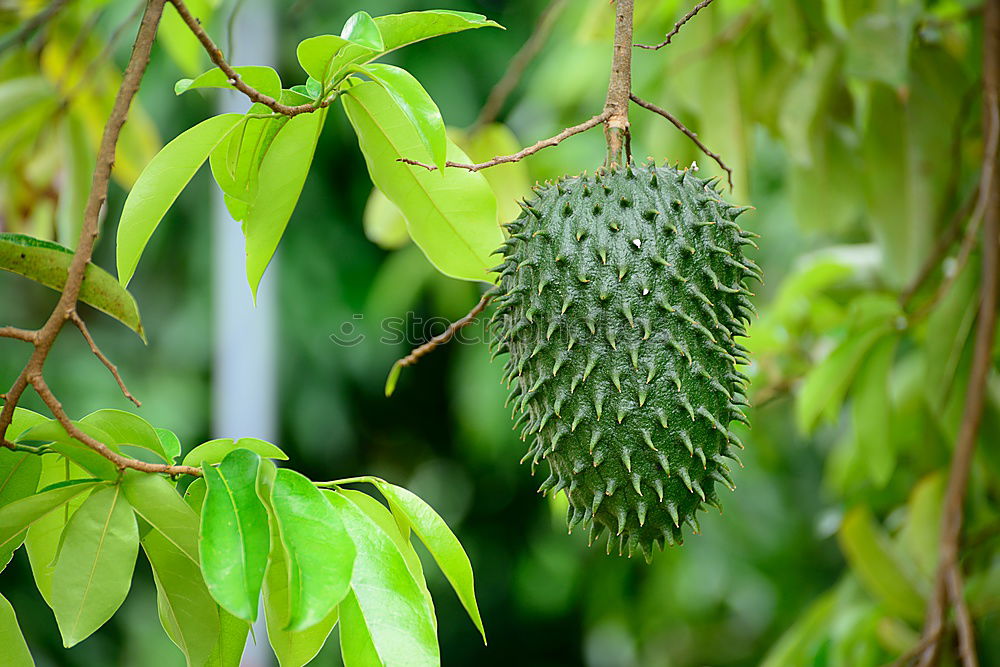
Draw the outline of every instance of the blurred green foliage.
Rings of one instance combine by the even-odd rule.
[[[751,327],[753,424],[735,494],[724,499],[725,513],[702,520],[703,534],[645,564],[587,548],[585,535],[564,535],[564,500],[539,498],[503,405],[506,394],[484,344],[453,344],[404,374],[392,399],[382,397],[385,373],[408,345],[381,343],[385,317],[458,318],[478,300],[478,287],[443,277],[400,235],[391,205],[377,199],[344,115],[331,113],[310,177],[282,245],[280,268],[264,277],[280,285],[282,446],[316,479],[368,472],[407,486],[437,508],[465,543],[475,568],[489,646],[483,646],[435,569],[427,569],[439,614],[443,663],[670,667],[692,665],[880,665],[914,646],[933,579],[941,495],[965,397],[977,300],[978,256],[956,263],[953,248],[909,301],[901,298],[975,184],[982,147],[979,102],[981,34],[978,2],[971,0],[726,0],[704,10],[661,52],[635,52],[635,92],[675,113],[735,170],[734,200],[758,207],[745,226],[763,235],[756,258],[768,276],[756,299],[762,317]],[[0,55],[0,203],[3,230],[74,240],[68,211],[85,191],[96,138],[129,45],[109,40],[135,3],[72,2],[49,27]],[[209,437],[210,179],[203,172],[169,213],[133,285],[150,338],[148,349],[116,323],[94,316],[92,328],[143,401],[146,419],[172,427],[186,444]],[[567,7],[500,118],[523,146],[591,116],[603,105],[613,15],[606,0],[578,0]],[[409,49],[389,59],[418,76],[455,129],[468,126],[545,4],[535,0],[452,0],[447,8],[483,12],[509,29],[461,35]],[[17,556],[0,579],[40,664],[166,664],[179,659],[156,622],[152,586],[135,586],[118,620],[70,652],[61,649],[52,619],[33,588],[24,556]],[[970,487],[963,562],[984,665],[1000,663],[996,629],[1000,616],[1000,455],[1000,376],[991,371],[989,401]],[[216,93],[173,96],[173,82],[207,67],[204,56],[166,24],[118,162],[117,185],[125,189],[159,144],[208,115]],[[49,364],[49,381],[74,415],[126,404],[78,339],[63,337]],[[601,133],[591,131],[490,178],[508,204],[531,181],[599,167],[604,149]],[[291,45],[310,35],[336,31],[358,3],[277,1],[280,70],[299,74]],[[634,110],[633,152],[721,172],[661,118]],[[29,326],[46,316],[56,296],[18,277],[0,279],[2,322]],[[637,2],[637,40],[656,43],[690,2]],[[201,11],[212,34],[225,44],[229,14],[241,3],[205,1]],[[454,134],[475,160],[513,139],[493,127],[491,138]],[[19,343],[0,339],[0,378],[13,377],[23,360]],[[440,6],[424,0],[378,0],[365,9],[378,14]],[[44,4],[0,4],[0,26],[10,29]],[[346,322],[359,323],[367,339],[354,347],[337,346],[329,337]],[[116,189],[106,219],[117,221],[126,190]],[[95,261],[110,268],[114,249],[104,242]],[[333,646],[315,664],[337,664]]]

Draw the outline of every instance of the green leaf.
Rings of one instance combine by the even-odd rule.
[[[326,83],[332,76],[333,72],[329,71],[330,64],[334,57],[349,41],[341,37],[327,34],[309,38],[304,40],[297,46],[296,53],[299,64],[308,75],[321,82]]]
[[[127,498],[134,511],[147,522],[169,542],[176,549],[197,565],[199,561],[198,543],[199,531],[199,516],[184,501],[171,483],[161,476],[135,471],[126,471],[122,485]]]
[[[388,64],[374,63],[357,69],[383,87],[411,122],[431,155],[433,163],[441,170],[445,169],[447,155],[448,139],[441,113],[436,104],[417,79],[404,69]]]
[[[207,493],[207,486],[203,477],[194,480],[187,488],[185,492],[184,499],[185,503],[195,511],[200,516],[203,506],[205,497]]]
[[[846,74],[868,80],[881,81],[897,89],[905,86],[908,80],[908,68],[911,45],[914,41],[914,22],[918,13],[910,8],[894,8],[865,15],[852,25],[846,46],[846,60],[844,68]]]
[[[923,619],[925,600],[908,576],[906,567],[899,557],[889,539],[877,524],[869,509],[864,506],[858,506],[848,512],[843,521],[839,534],[841,547],[852,569],[870,592],[884,603],[891,613],[915,623],[920,623]]]
[[[256,438],[242,438],[237,441],[228,438],[211,440],[196,447],[183,458],[183,465],[198,467],[221,462],[228,454],[238,449],[247,449],[265,458],[287,460],[288,456],[279,448],[272,444]]]
[[[37,489],[41,473],[42,457],[31,453],[14,451],[4,448],[0,448],[0,508],[12,502],[33,494]]]
[[[334,508],[326,500],[321,493],[307,478],[292,470],[282,469],[277,472],[271,495],[271,505],[285,550],[288,585],[289,614],[282,627],[293,631],[304,630],[325,619],[346,594],[350,584],[355,554],[354,546]]]
[[[353,86],[341,99],[356,132],[373,182],[401,211],[406,218],[411,236],[437,268],[447,275],[467,280],[489,281],[493,277],[486,272],[492,265],[490,256],[504,238],[496,220],[496,199],[482,174],[447,168],[442,174],[397,162],[401,157],[427,161],[432,158],[410,121],[388,93],[378,84],[367,82]],[[448,158],[465,163],[468,157],[449,141]]]
[[[398,382],[399,378],[404,367],[400,361],[396,361],[391,368],[387,377],[384,388],[384,393],[386,397],[391,397],[394,392]]]
[[[305,87],[306,93],[309,98],[315,100],[319,99],[323,92],[323,85],[321,82],[310,76],[307,80]]]
[[[468,557],[460,542],[445,522],[427,503],[406,489],[377,479],[374,483],[390,504],[394,514],[403,516],[426,547],[451,584],[473,622],[482,635],[485,642],[486,637],[475,595],[474,578],[472,567]]]
[[[854,436],[857,441],[857,451],[867,464],[869,477],[877,488],[883,488],[888,482],[896,465],[896,454],[890,428],[891,405],[890,396],[890,378],[898,339],[894,336],[885,338],[876,343],[860,367],[852,394],[852,411],[854,422]]]
[[[399,550],[390,538],[366,515],[349,500],[339,493],[329,491],[323,493],[338,512],[357,548],[357,557],[352,578],[352,589],[357,599],[366,627],[381,661],[389,665],[404,664],[416,667],[423,665],[435,666],[441,663],[434,619],[423,592],[415,580]]]
[[[19,499],[0,508],[0,554],[10,554],[25,540],[24,532],[45,516],[81,494],[94,489],[99,483],[90,480],[48,490]]]
[[[193,76],[203,67],[204,55],[204,49],[196,37],[181,18],[174,7],[170,6],[164,10],[157,35],[157,43],[162,45],[170,57],[183,73]],[[185,3],[189,11],[200,20],[207,23],[213,18],[213,8],[216,3],[211,0],[195,0]]]
[[[33,427],[46,422],[51,421],[47,417],[27,409],[19,407],[15,407],[11,423],[8,428],[6,436],[9,441],[18,442],[21,434]],[[4,404],[0,402],[0,409]]]
[[[923,478],[913,487],[907,506],[906,522],[898,534],[899,544],[914,561],[925,581],[932,581],[936,573],[938,562],[938,548],[940,537],[941,516],[946,482],[945,475],[942,471],[936,471]]]
[[[9,667],[31,667],[35,664],[29,650],[19,626],[14,609],[4,596],[0,594],[0,646],[3,646],[3,663]]]
[[[229,453],[218,467],[203,466],[207,491],[201,515],[200,542],[200,558],[205,579],[213,598],[225,609],[239,618],[250,621],[256,620],[260,590],[268,556],[270,541],[266,510],[257,495],[256,487],[261,458],[256,454],[243,448]]]
[[[364,47],[379,51],[385,48],[382,36],[377,25],[369,14],[363,11],[358,11],[349,18],[343,27],[341,34],[342,38]]]
[[[280,540],[273,540],[263,587],[264,603],[268,640],[278,660],[281,667],[296,667],[308,663],[322,648],[338,619],[338,610],[336,606],[322,620],[308,628],[300,631],[293,631],[286,629],[291,610],[289,583],[291,574],[286,549]],[[280,530],[272,507],[270,522],[272,534],[278,535]]]
[[[32,524],[27,533],[25,544],[34,580],[38,589],[46,603],[52,607],[52,579],[55,564],[65,527],[69,519],[84,501],[88,492],[83,491],[61,506],[38,519]],[[62,456],[44,456],[39,487],[45,490],[52,490],[63,487],[74,480],[89,478],[88,473]],[[85,482],[93,482],[90,478]]]
[[[160,442],[160,446],[171,462],[176,460],[180,456],[181,450],[181,444],[176,434],[169,430],[164,428],[154,428]]]
[[[497,221],[502,224],[514,220],[521,212],[519,201],[531,196],[531,179],[527,165],[524,161],[498,165],[482,172],[497,200]],[[517,138],[505,124],[494,123],[478,129],[474,134],[468,135],[451,129],[449,135],[457,145],[465,151],[473,162],[485,162],[496,156],[514,154],[522,148]]]
[[[189,665],[204,665],[219,640],[220,626],[219,609],[206,587],[197,560],[192,560],[188,554],[181,550],[163,533],[154,530],[146,534],[140,542],[152,568],[161,620],[168,635],[186,656]]]
[[[71,250],[57,244],[20,234],[0,233],[0,269],[24,276],[56,291],[62,291],[66,281],[73,254]],[[145,341],[145,335],[137,305],[132,295],[107,272],[93,264],[88,264],[79,296],[80,300],[120,321],[134,331]]]
[[[430,38],[471,29],[489,27],[504,28],[499,24],[482,15],[468,12],[448,10],[430,10],[428,11],[417,11],[377,17],[374,20],[383,38],[385,51],[388,52]]]
[[[52,605],[64,644],[68,649],[89,636],[111,618],[123,602],[130,588],[139,542],[137,524],[120,486],[116,485],[95,491],[72,516],[67,525],[53,576]]]
[[[93,449],[71,437],[57,420],[49,420],[22,433],[18,441],[50,442],[50,448],[69,459],[96,477],[111,481],[117,479],[118,470],[115,464]],[[118,452],[118,447],[112,440],[111,436],[96,426],[79,422],[73,422],[77,427],[89,436],[105,444],[113,451]]]
[[[128,445],[142,448],[153,452],[166,462],[172,461],[163,447],[157,432],[147,421],[136,415],[125,411],[110,409],[103,409],[92,413],[82,418],[79,423],[98,427],[111,438],[104,444],[113,445]]]
[[[246,268],[248,281],[255,299],[260,280],[275,252],[300,195],[311,165],[315,148],[326,114],[326,109],[313,113],[301,114],[288,121],[274,139],[261,164],[258,191],[248,211],[244,226],[247,260]]]
[[[245,83],[260,92],[274,99],[279,99],[282,89],[282,84],[279,76],[274,69],[264,66],[242,66],[233,68]],[[235,90],[234,86],[230,84],[227,76],[220,68],[213,68],[193,79],[180,79],[175,85],[175,94],[179,95],[189,90],[197,88],[222,88]]]
[[[118,227],[116,256],[119,281],[124,287],[131,280],[141,256],[150,238],[167,211],[213,150],[245,118],[240,114],[224,114],[210,118],[187,130],[167,144],[143,170],[127,197]]]
[[[355,594],[352,590],[340,605],[340,639],[342,659],[345,667],[382,667],[383,663],[379,656],[369,629]]]
[[[234,616],[223,609],[218,607],[220,623],[220,634],[219,639],[205,667],[240,667],[248,635],[251,627],[249,623]]]
[[[365,236],[371,241],[384,250],[394,250],[406,245],[410,240],[405,218],[396,206],[378,188],[373,188],[365,208],[362,219]]]

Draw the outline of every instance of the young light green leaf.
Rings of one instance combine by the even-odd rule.
[[[430,38],[471,29],[490,27],[505,29],[501,25],[479,14],[449,10],[428,10],[381,16],[374,19],[384,41],[384,50],[388,52]]]
[[[207,491],[201,515],[200,540],[200,558],[206,583],[214,599],[225,609],[239,618],[253,622],[257,616],[259,596],[270,545],[270,540],[266,509],[257,496],[256,488],[261,459],[257,454],[245,449],[237,449],[230,453],[218,467],[203,466]]]
[[[195,479],[191,482],[185,491],[184,498],[185,503],[195,511],[200,517],[204,502],[205,497],[207,493],[207,486],[203,477]]]
[[[93,490],[100,484],[96,481],[88,480],[51,489],[15,501],[0,508],[0,552],[18,546],[23,539],[23,532],[51,512],[83,493]]]
[[[219,640],[220,625],[219,608],[206,588],[198,562],[181,550],[163,533],[153,530],[143,537],[141,544],[152,568],[161,620],[168,635],[186,656],[189,665],[204,665]]]
[[[72,647],[101,627],[120,607],[130,588],[139,542],[137,524],[120,486],[114,485],[95,491],[73,515],[68,524],[54,572],[52,594],[53,609],[65,647]]]
[[[14,451],[4,448],[0,448],[0,508],[12,502],[33,494],[37,489],[41,473],[42,457],[31,453]]]
[[[472,567],[468,557],[460,542],[445,522],[427,503],[406,489],[378,479],[374,483],[387,500],[395,514],[404,516],[406,520],[434,558],[436,562],[451,584],[473,622],[482,635],[485,642],[486,637],[475,595],[474,578]]]
[[[19,438],[19,442],[33,441],[51,443],[50,448],[77,464],[93,476],[112,481],[117,478],[118,469],[112,462],[88,446],[72,438],[57,420],[50,420],[25,431]],[[96,426],[79,422],[73,422],[79,429],[91,437],[105,444],[113,451],[119,451],[111,436]]]
[[[0,595],[0,646],[3,646],[3,662],[10,667],[31,667],[35,664],[19,626],[14,609],[3,595]]]
[[[342,38],[364,47],[379,51],[385,50],[382,36],[377,25],[369,14],[363,11],[358,11],[349,18],[343,27],[341,34]]]
[[[158,532],[176,549],[197,565],[199,561],[198,545],[199,529],[199,517],[184,501],[173,486],[164,477],[135,471],[126,471],[122,484],[127,499],[135,512],[147,522]]]
[[[387,377],[384,389],[384,393],[386,397],[391,397],[394,392],[398,382],[403,366],[400,361],[396,361],[392,366]]]
[[[247,449],[265,458],[287,460],[288,456],[279,448],[272,444],[256,438],[242,438],[237,441],[228,438],[211,440],[196,447],[183,458],[183,465],[198,467],[221,462],[228,454],[237,449]]]
[[[436,104],[417,79],[404,69],[391,65],[379,63],[374,63],[357,69],[384,87],[413,125],[422,141],[432,156],[433,163],[440,170],[444,170],[447,155],[448,141],[445,125],[440,112]]]
[[[60,245],[21,234],[0,233],[0,269],[24,276],[54,290],[61,291],[65,284],[73,252]],[[84,281],[80,291],[80,300],[120,321],[134,331],[145,341],[145,336],[137,304],[131,294],[107,272],[93,264],[89,264],[86,269]]]
[[[100,429],[110,437],[110,441],[104,443],[110,445],[129,445],[149,450],[155,453],[165,461],[171,461],[163,447],[157,432],[148,422],[136,415],[125,411],[110,409],[102,409],[81,418],[80,423],[94,426]]]
[[[248,211],[244,226],[247,260],[246,268],[248,281],[255,299],[260,281],[275,252],[300,195],[311,165],[315,148],[326,114],[326,109],[313,113],[301,114],[288,121],[274,139],[261,164],[258,191]]]
[[[305,87],[306,95],[313,100],[318,100],[322,94],[323,90],[323,84],[316,79],[310,76],[307,80]]]
[[[891,418],[890,379],[898,338],[886,337],[875,344],[859,369],[852,395],[852,409],[855,437],[858,443],[858,451],[866,461],[869,477],[877,488],[882,488],[888,483],[896,463],[896,455],[890,428]]]
[[[342,494],[329,491],[323,493],[339,514],[357,548],[357,557],[352,578],[352,589],[355,595],[373,644],[382,663],[389,665],[404,664],[418,667],[422,665],[435,666],[441,662],[434,620],[423,592],[410,571],[403,557],[391,538],[380,529],[378,525]]]
[[[839,534],[841,547],[851,567],[865,586],[895,615],[916,623],[922,622],[925,600],[908,575],[908,569],[896,552],[894,546],[877,524],[869,509],[864,506],[858,506],[848,512],[843,521]]]
[[[487,272],[492,265],[490,256],[504,238],[496,220],[496,199],[482,174],[447,168],[442,174],[397,162],[401,157],[427,161],[432,158],[413,125],[388,92],[376,83],[366,82],[352,86],[341,98],[358,138],[373,182],[404,214],[412,237],[435,266],[447,275],[465,280],[488,281],[493,278]],[[464,162],[468,157],[449,141],[447,158]]]
[[[333,35],[320,35],[303,40],[297,47],[296,53],[299,64],[308,75],[321,82],[327,82],[332,74],[329,70],[330,63],[343,46],[349,43],[347,39]]]
[[[227,206],[235,220],[245,220],[251,202],[256,198],[261,163],[269,150],[275,137],[288,121],[288,117],[255,118],[247,117],[244,123],[233,131],[210,155],[210,165],[214,178],[226,196]],[[266,106],[254,104],[249,113],[267,111]],[[294,104],[297,100],[285,100]]]
[[[143,170],[126,199],[118,227],[116,256],[119,281],[123,287],[131,280],[141,256],[150,238],[167,211],[213,150],[245,118],[240,114],[222,114],[208,119],[189,129],[167,144]]]
[[[288,592],[289,614],[282,627],[294,631],[304,630],[325,619],[345,595],[350,585],[355,555],[354,546],[337,513],[313,484],[299,473],[286,469],[279,469],[271,493],[271,505],[285,550],[288,579]]]
[[[383,667],[383,663],[375,647],[371,632],[366,622],[365,617],[360,607],[355,593],[351,590],[340,606],[340,640],[342,659],[345,667]]]
[[[281,93],[282,85],[279,75],[274,69],[264,66],[241,66],[232,68],[247,85],[274,99],[278,99]],[[235,90],[226,74],[220,68],[214,68],[205,72],[194,79],[180,79],[175,85],[175,94],[179,95],[189,90],[197,88],[222,88]]]
[[[160,446],[171,462],[176,460],[180,456],[181,450],[181,444],[177,435],[169,429],[161,428],[154,428],[160,442]]]
[[[69,519],[82,504],[88,494],[85,490],[54,510],[41,517],[33,523],[27,532],[25,545],[35,583],[46,604],[52,607],[52,581],[54,568],[65,527]],[[43,456],[42,473],[38,488],[51,490],[61,488],[69,481],[90,478],[89,474],[64,457],[58,456]]]
[[[311,661],[324,645],[338,618],[338,610],[336,606],[323,619],[306,629],[299,631],[285,629],[291,614],[291,605],[289,587],[290,576],[289,565],[285,547],[280,540],[273,540],[272,546],[264,582],[263,594],[268,640],[279,662],[280,667],[298,667]],[[273,512],[270,517],[270,522],[272,534],[278,534],[280,530]]]
[[[365,236],[371,241],[384,250],[395,250],[407,244],[410,240],[405,218],[396,206],[378,188],[373,188],[365,208],[362,220]]]
[[[43,423],[50,421],[47,417],[33,411],[19,407],[15,407],[13,416],[6,435],[7,439],[13,442],[18,442],[21,434],[28,429]],[[0,402],[0,409],[4,404]]]

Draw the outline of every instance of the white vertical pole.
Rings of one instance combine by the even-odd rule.
[[[246,278],[244,241],[240,223],[233,220],[226,208],[220,191],[216,188],[213,204],[213,307],[214,343],[212,386],[212,431],[216,437],[255,437],[270,441],[276,440],[278,433],[276,343],[278,266],[276,260],[272,262],[260,286],[255,308]],[[275,60],[275,18],[269,0],[246,0],[239,9],[233,28],[233,52],[225,54],[233,65],[272,65]],[[256,635],[256,644],[249,636],[242,662],[242,667],[269,667],[274,663],[266,638],[266,627],[261,613],[252,633]],[[249,103],[241,96],[225,93],[220,101],[217,111],[244,113]],[[229,36],[219,32],[220,47],[225,48]]]

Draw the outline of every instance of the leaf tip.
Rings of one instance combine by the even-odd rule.
[[[385,385],[385,395],[387,398],[392,396],[396,387],[403,366],[401,361],[397,361],[393,365],[388,375]]]

